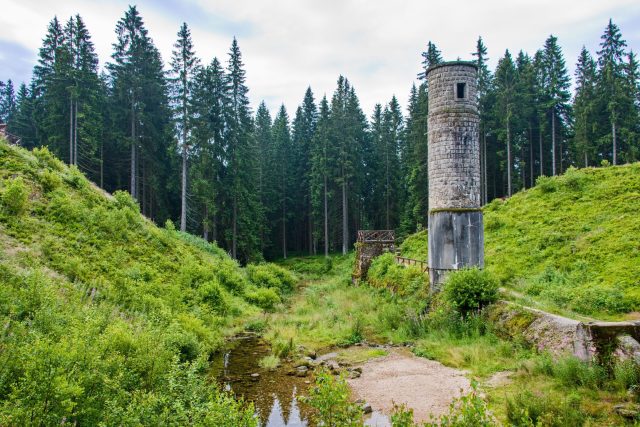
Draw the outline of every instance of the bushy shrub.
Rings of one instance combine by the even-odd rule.
[[[58,188],[62,184],[62,180],[59,175],[59,174],[50,170],[46,169],[40,174],[40,182],[44,191],[48,193]]]
[[[248,288],[245,293],[245,299],[251,303],[263,309],[268,311],[272,311],[275,307],[275,306],[281,302],[281,300],[277,292],[272,288]]]
[[[127,191],[117,190],[113,194],[115,205],[118,209],[129,209],[139,213],[139,205]]]
[[[394,254],[387,253],[375,258],[372,263],[367,274],[367,281],[371,286],[389,290],[400,295],[414,294],[424,288],[427,282],[427,278],[425,274],[420,271],[420,269],[414,266],[403,266],[396,263]]]
[[[82,189],[88,186],[88,182],[86,178],[80,170],[74,165],[69,167],[67,172],[64,176],[64,180],[73,188],[78,189]]]
[[[280,364],[280,360],[278,356],[271,354],[262,358],[259,362],[259,366],[264,369],[271,370],[275,370]]]
[[[16,177],[18,178],[4,181],[4,188],[1,195],[2,202],[6,211],[11,215],[20,215],[26,211],[28,204],[29,190],[27,185],[21,177]]]
[[[533,427],[537,426],[560,427],[574,427],[583,426],[586,420],[586,416],[584,412],[580,410],[580,397],[576,395],[570,395],[565,399],[554,399],[548,395],[542,395],[534,394],[529,391],[525,391],[517,394],[513,397],[506,400],[506,408],[507,418],[510,425],[520,427]]]
[[[605,368],[597,364],[584,362],[575,357],[568,357],[555,362],[553,369],[553,375],[561,381],[565,385],[569,387],[581,386],[593,389],[597,389],[601,388],[607,379],[607,372]]]
[[[201,349],[200,343],[194,334],[186,330],[179,324],[176,322],[169,326],[165,339],[165,344],[168,348],[173,349],[178,353],[181,362],[190,362],[195,360],[200,355]]]
[[[201,301],[211,308],[219,313],[223,313],[227,310],[228,306],[225,294],[223,290],[217,282],[213,281],[208,281],[200,286],[199,291]]]
[[[448,275],[442,291],[444,299],[456,310],[464,316],[466,316],[472,312],[477,312],[486,306],[496,301],[498,296],[498,285],[496,280],[486,271],[475,268],[470,268],[452,272]]]
[[[229,259],[221,259],[216,265],[215,274],[220,284],[229,291],[235,294],[240,295],[249,284],[246,276],[242,274],[236,262]]]
[[[489,410],[485,402],[480,395],[478,389],[478,384],[474,379],[471,384],[472,388],[470,392],[453,401],[450,406],[448,413],[443,415],[439,419],[424,424],[424,427],[492,427],[497,424],[495,420],[491,415]]]
[[[54,170],[59,172],[64,170],[64,164],[50,152],[46,146],[41,147],[35,147],[32,152],[38,160],[43,168],[50,168]]]
[[[538,359],[535,366],[535,372],[556,378],[564,385],[568,387],[584,387],[592,389],[599,389],[603,387],[607,380],[608,376],[607,371],[604,367],[597,364],[584,362],[577,358],[572,356],[557,360],[553,360],[551,356],[547,354]]]
[[[277,265],[269,263],[262,263],[264,264],[248,265],[246,270],[248,275],[249,281],[254,285],[261,288],[271,288],[275,289],[281,294],[290,293],[294,288],[296,281],[295,277],[287,270]]]
[[[633,387],[637,389],[640,385],[640,366],[633,360],[624,360],[615,364],[613,372],[614,376],[614,380],[618,388],[622,390],[627,390]]]
[[[581,172],[577,169],[574,166],[569,167],[561,178],[562,182],[567,189],[574,191],[581,191],[587,183],[588,179],[588,175]]]
[[[333,377],[329,372],[323,369],[316,377],[315,385],[309,392],[309,397],[304,401],[317,411],[314,417],[317,424],[327,426],[347,426],[354,427],[363,426],[363,412],[359,405],[352,403],[350,399],[350,389],[343,375],[337,378]]]
[[[543,176],[539,176],[536,180],[536,187],[539,188],[542,193],[551,193],[557,191],[557,181],[553,177]]]

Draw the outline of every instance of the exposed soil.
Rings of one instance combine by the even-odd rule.
[[[348,380],[349,384],[354,391],[355,397],[363,400],[370,404],[373,410],[389,415],[393,409],[394,402],[399,405],[404,403],[414,411],[414,418],[416,422],[428,421],[431,416],[436,417],[447,412],[452,401],[471,389],[469,380],[464,375],[462,371],[447,367],[438,362],[414,356],[407,349],[393,349],[388,356],[371,360],[361,365],[363,371],[361,377]]]

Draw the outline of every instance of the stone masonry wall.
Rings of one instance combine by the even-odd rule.
[[[477,98],[476,67],[472,63],[454,62],[432,67],[427,74],[429,90],[428,136],[429,209],[445,209],[480,208],[479,117],[477,107]],[[465,83],[465,95],[463,99],[457,99],[457,83]]]

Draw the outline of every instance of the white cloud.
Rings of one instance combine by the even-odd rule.
[[[183,20],[191,25],[197,53],[207,64],[215,54],[225,62],[232,37],[237,34],[246,67],[253,108],[264,98],[273,112],[283,101],[292,116],[307,86],[311,85],[317,98],[325,94],[331,97],[338,74],[346,75],[355,86],[366,114],[370,114],[375,102],[386,103],[394,93],[405,106],[410,87],[420,69],[421,53],[430,39],[436,43],[446,59],[469,59],[478,35],[483,35],[493,67],[506,48],[515,53],[521,49],[533,54],[551,33],[558,35],[570,71],[583,44],[593,52],[597,49],[600,36],[610,16],[620,26],[630,48],[640,50],[640,10],[636,0],[593,0],[459,1],[455,2],[335,0],[317,1],[217,1],[144,0],[137,3],[149,31],[165,60],[169,59],[176,32]],[[100,2],[75,0],[47,4],[34,0],[7,0],[0,18],[1,38],[21,43],[34,51],[34,59],[49,20],[55,15],[65,19],[72,14],[81,13],[92,34],[102,62],[109,59],[115,24],[129,4],[125,1]],[[3,76],[0,69],[0,80],[15,76]]]

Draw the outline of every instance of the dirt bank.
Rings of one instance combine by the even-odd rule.
[[[405,403],[408,407],[414,409],[415,422],[428,421],[431,415],[436,416],[446,413],[451,402],[462,394],[470,390],[470,382],[461,371],[446,367],[440,363],[415,356],[405,349],[393,349],[388,356],[371,360],[361,365],[363,371],[360,378],[348,380],[356,398],[364,400],[371,405],[373,410],[389,415],[393,408],[393,402],[400,404]]]

